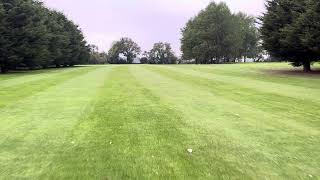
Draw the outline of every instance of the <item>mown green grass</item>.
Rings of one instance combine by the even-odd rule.
[[[147,65],[92,66],[68,69],[30,72],[21,74],[0,75],[0,179],[319,179],[320,173],[320,76],[299,76],[273,73],[269,70],[290,69],[288,64],[270,64],[208,65],[155,66]],[[189,148],[193,149],[193,153],[186,152]]]

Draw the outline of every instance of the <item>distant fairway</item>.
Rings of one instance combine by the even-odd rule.
[[[282,74],[272,70],[293,68],[285,64],[240,64],[236,65],[193,65],[169,66],[136,65],[92,66],[75,68],[0,75],[0,179],[146,179],[320,179],[320,76],[303,76]],[[187,149],[194,150],[190,154]]]

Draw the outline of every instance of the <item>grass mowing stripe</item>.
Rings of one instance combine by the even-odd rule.
[[[0,175],[1,179],[38,179],[41,174],[51,165],[53,158],[60,151],[61,147],[68,146],[71,142],[65,142],[66,138],[80,117],[84,115],[86,110],[95,96],[97,91],[104,81],[105,76],[111,67],[98,68],[94,70],[90,68],[86,71],[81,71],[82,74],[78,73],[74,78],[49,88],[44,91],[22,100],[18,103],[9,107],[0,110]]]
[[[87,73],[96,69],[98,67],[90,67],[88,68],[82,68],[76,69],[69,71],[61,72],[61,74],[56,74],[53,76],[47,76],[46,78],[42,77],[40,79],[36,78],[36,80],[30,81],[28,81],[24,83],[20,83],[14,86],[7,87],[3,88],[0,87],[0,95],[1,99],[0,104],[0,110],[1,112],[1,108],[5,107],[13,103],[18,103],[18,101],[28,97],[52,87],[69,80],[82,74]]]
[[[152,72],[152,67],[149,72],[140,67],[136,67],[135,75],[139,78],[144,79],[144,84],[149,84],[150,88],[160,96],[173,104],[176,104],[177,108],[184,112],[187,122],[191,124],[195,127],[200,127],[205,132],[209,132],[206,137],[210,138],[210,133],[217,133],[227,142],[223,143],[226,147],[231,140],[233,149],[225,151],[221,150],[211,153],[216,153],[221,156],[225,156],[230,160],[230,164],[238,164],[237,168],[246,173],[252,175],[253,178],[263,178],[267,177],[271,178],[308,177],[309,173],[316,176],[319,175],[319,159],[314,157],[319,157],[317,150],[319,147],[319,142],[314,133],[319,134],[318,130],[311,128],[303,132],[297,132],[294,128],[282,127],[278,125],[272,114],[265,113],[263,116],[253,108],[249,108],[214,95],[205,89],[203,90],[196,88],[191,84],[182,83],[176,80],[166,78],[163,76]],[[215,143],[216,139],[212,139],[209,142]],[[275,123],[268,123],[273,120]],[[311,134],[308,130],[313,131]],[[256,177],[253,175],[260,175]]]
[[[1,74],[0,77],[0,81],[5,81],[11,79],[17,78],[21,78],[25,77],[26,78],[30,76],[45,75],[48,73],[50,74],[51,73],[57,72],[66,69],[58,69],[54,68],[52,69],[35,70],[20,71],[14,72],[10,72],[5,74]]]
[[[78,66],[79,67],[67,68],[55,69],[37,70],[27,71],[10,73],[6,74],[1,74],[0,77],[0,88],[4,88],[17,85],[26,83],[51,77],[58,75],[60,75],[63,73],[67,73],[73,71],[79,70],[80,67]]]
[[[310,86],[305,86],[305,82],[293,86],[291,82],[308,81],[307,77],[299,78],[289,77],[289,83],[270,80],[274,86],[268,90],[271,83],[241,75],[248,71],[251,77],[256,75],[255,68],[284,68],[284,64],[221,65],[209,67],[228,73],[216,75],[206,70],[206,65],[194,71],[195,66],[169,66],[129,65],[86,67],[89,71],[80,73],[56,84],[25,97],[0,109],[0,179],[303,179],[320,177],[320,159],[319,122],[316,116],[320,114],[317,108],[318,103],[310,100],[308,94],[303,94],[298,98],[295,94],[305,88],[317,95],[316,80],[310,81]],[[280,86],[280,90],[286,89],[288,95],[272,92],[275,86]],[[16,77],[7,81],[16,82],[12,87],[21,85]],[[38,75],[35,79],[39,80],[47,75]],[[302,108],[305,113],[291,110]],[[187,153],[187,148],[193,148],[193,153]],[[55,76],[47,79],[54,82]],[[8,92],[15,96],[20,95],[13,92]],[[264,87],[256,87],[254,82]],[[28,81],[27,88],[33,80]],[[64,72],[57,76],[63,76]]]
[[[166,68],[150,67],[150,69],[170,78],[175,79],[181,82],[185,82],[191,84],[195,87],[200,87],[209,91],[217,95],[231,100],[251,107],[264,112],[271,113],[277,117],[281,117],[282,121],[287,120],[286,124],[292,125],[292,123],[297,123],[296,127],[303,127],[307,125],[315,128],[320,127],[320,121],[317,120],[320,115],[319,104],[306,100],[299,98],[290,98],[286,96],[283,96],[276,94],[254,89],[232,84],[201,77],[193,74],[177,73],[174,69]],[[302,112],[301,109],[306,109]],[[300,130],[305,130],[304,128]],[[301,120],[305,120],[301,122]]]
[[[317,98],[313,98],[320,96],[320,92],[318,89],[314,89],[302,87],[283,84],[264,82],[256,80],[252,80],[247,78],[226,76],[222,75],[213,75],[209,73],[201,72],[197,72],[190,70],[186,69],[182,70],[173,66],[168,67],[162,66],[158,66],[158,68],[172,68],[175,70],[174,71],[199,77],[200,78],[205,78],[225,83],[229,83],[234,85],[241,86],[249,88],[251,88],[269,93],[272,93],[277,94],[281,96],[287,96],[291,98],[296,98],[305,99],[320,104],[320,100]]]
[[[193,167],[191,161],[192,157],[186,153],[186,146],[185,142],[187,137],[182,134],[180,130],[185,125],[176,112],[163,104],[161,100],[146,89],[143,86],[128,70],[128,66],[116,66],[104,87],[100,92],[99,98],[94,106],[95,107],[92,113],[81,121],[70,140],[75,142],[75,146],[67,150],[62,150],[61,155],[55,158],[56,162],[52,166],[53,171],[48,172],[49,178],[68,179],[87,178],[100,179],[155,179],[159,178],[166,179],[170,179],[180,177],[192,177],[197,174],[191,174],[187,175]]]
[[[213,75],[221,75],[228,76],[241,77],[253,80],[256,80],[264,82],[293,85],[294,86],[299,86],[303,87],[320,89],[320,80],[317,78],[304,77],[289,75],[278,73],[273,72],[272,74],[272,69],[277,70],[287,70],[289,71],[291,67],[285,64],[272,63],[268,66],[265,64],[254,64],[254,66],[250,66],[250,64],[230,65],[209,65],[204,66],[200,65],[186,65],[176,66],[177,68],[184,69],[188,69],[193,70],[199,72],[204,72],[209,73]]]
[[[264,122],[271,124],[280,128],[282,127],[286,127],[295,131],[303,132],[308,131],[312,135],[319,135],[319,130],[318,126],[319,122],[317,117],[319,116],[318,105],[305,101],[300,100],[296,102],[291,99],[284,97],[271,94],[268,98],[268,93],[261,92],[257,92],[251,89],[242,89],[232,85],[219,82],[215,82],[211,80],[200,79],[196,77],[183,75],[174,72],[170,70],[165,71],[164,69],[160,70],[154,67],[152,70],[157,72],[164,76],[169,78],[174,79],[180,82],[184,82],[191,85],[191,87],[199,87],[199,89],[203,89],[219,97],[223,97],[223,99],[227,100],[226,105],[232,104],[238,108],[249,109],[254,109],[256,114],[261,114],[258,116],[262,117],[266,115],[273,117],[271,121]],[[300,114],[298,110],[307,106],[310,111],[300,112]],[[297,105],[297,112],[290,109],[290,108],[295,109]],[[233,94],[234,88],[237,93]],[[283,106],[278,108],[279,104]],[[266,98],[265,102],[261,101]],[[241,90],[245,92],[243,94]],[[287,109],[284,107],[290,107]]]

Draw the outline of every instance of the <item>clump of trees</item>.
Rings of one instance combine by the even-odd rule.
[[[89,49],[86,45],[86,42],[82,33],[78,26],[71,21],[67,19],[65,15],[57,11],[46,8],[42,2],[34,0],[0,0],[0,68],[3,73],[18,67],[35,68],[46,68],[52,66],[60,67],[61,66],[72,66],[78,64],[85,63],[89,58]]]
[[[225,3],[219,3],[211,2],[206,9],[202,10],[198,15],[188,21],[185,28],[182,29],[181,49],[183,53],[183,59],[194,59],[197,64],[229,63],[235,62],[241,59],[252,58],[258,57],[261,48],[258,47],[259,37],[258,29],[255,24],[255,18],[247,15],[243,13],[233,14]]]
[[[118,41],[114,42],[112,46],[109,50],[108,53],[107,58],[108,63],[113,64],[131,64],[135,61],[133,60],[138,60],[138,57],[141,53],[141,49],[139,45],[131,39],[126,37],[122,38]],[[141,64],[176,64],[178,59],[175,55],[170,44],[169,43],[159,42],[160,43],[155,43],[153,47],[150,51],[142,53],[142,57],[140,58],[139,59]]]
[[[311,63],[320,60],[320,8],[320,0],[269,0],[266,5],[267,11],[261,19],[262,24],[261,31],[263,46],[271,55],[284,61],[290,61],[295,66],[303,66],[305,71],[311,71]]]
[[[146,54],[144,56],[140,58],[140,64],[149,64],[149,60]]]
[[[91,64],[107,64],[108,62],[108,54],[104,52],[99,52],[99,50],[97,46],[95,45],[89,45],[90,53],[90,57],[88,63]]]
[[[108,53],[108,63],[113,64],[132,64],[139,54],[141,53],[141,49],[138,44],[131,39],[126,37],[124,38],[122,38],[118,41],[114,42]]]
[[[178,59],[175,55],[170,44],[168,43],[160,42],[154,44],[152,49],[148,52],[146,52],[144,53],[144,57],[141,58],[140,61],[142,64],[176,64]]]

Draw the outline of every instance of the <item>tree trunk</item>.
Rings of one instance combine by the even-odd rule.
[[[304,72],[311,72],[311,63],[309,61],[305,61],[304,63],[303,61],[303,66]]]

